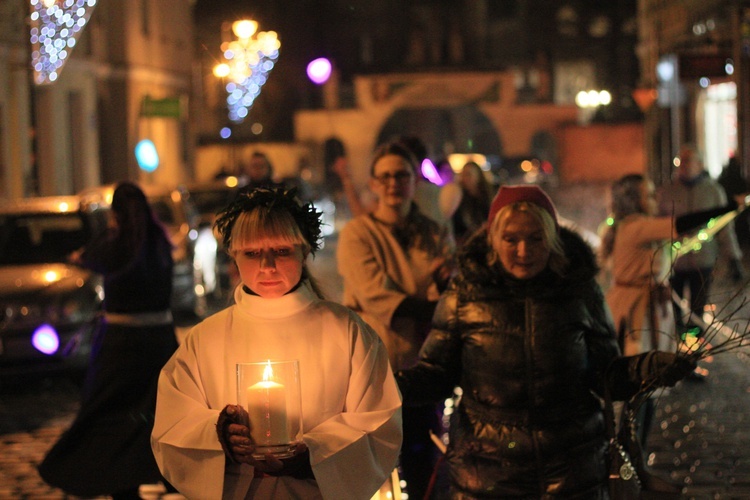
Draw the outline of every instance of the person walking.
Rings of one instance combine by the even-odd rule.
[[[321,214],[309,203],[300,203],[294,190],[258,188],[241,194],[218,216],[215,226],[240,272],[241,284],[234,289],[235,304],[203,320],[189,331],[182,345],[165,365],[159,378],[155,422],[151,443],[159,468],[181,493],[191,499],[209,500],[222,498],[305,499],[334,498],[370,499],[395,468],[401,443],[401,400],[381,338],[355,313],[341,305],[325,300],[306,262],[321,246]],[[237,401],[237,363],[259,362],[298,359],[301,390],[302,436],[289,458],[278,458],[270,453],[256,458],[257,444],[250,431],[260,423],[249,416],[251,412]]]
[[[377,196],[377,204],[374,210],[350,220],[340,233],[337,249],[337,268],[343,279],[343,303],[357,312],[373,327],[384,341],[392,368],[396,370],[412,366],[428,330],[441,288],[445,286],[450,273],[447,263],[452,253],[452,239],[447,228],[430,219],[419,210],[414,202],[417,164],[412,153],[400,142],[382,144],[375,152],[370,169],[370,188]],[[404,409],[404,440],[400,464],[410,498],[421,498],[426,491],[438,455],[429,435],[430,430],[439,431],[440,425],[436,404],[429,404]]]
[[[618,341],[624,355],[634,355],[654,349],[671,350],[676,349],[674,319],[671,303],[669,280],[671,269],[671,243],[678,235],[673,217],[658,216],[653,183],[641,174],[628,174],[613,183],[611,189],[611,221],[603,235],[599,251],[601,261],[611,261],[612,282],[606,296],[618,334]]]
[[[452,223],[457,245],[465,241],[486,222],[487,215],[493,195],[492,187],[480,166],[475,162],[467,162],[458,175],[458,183],[461,189],[460,203],[452,217]]]
[[[163,480],[150,449],[150,441],[159,371],[176,349],[177,343],[170,305],[172,286],[172,246],[166,232],[152,211],[142,190],[135,183],[121,182],[115,188],[111,203],[110,226],[106,232],[69,257],[72,262],[102,274],[104,278],[104,315],[95,339],[84,383],[80,409],[73,423],[49,451],[39,466],[39,473],[46,482],[70,494],[85,497],[108,495],[115,499],[139,499],[138,489],[141,484],[156,483]]]
[[[596,279],[597,267],[594,252],[578,234],[559,225],[556,210],[548,195],[536,185],[502,186],[491,204],[487,226],[474,234],[459,253],[457,274],[439,300],[429,335],[422,348],[417,366],[396,373],[406,406],[444,399],[459,385],[463,394],[452,414],[446,456],[449,473],[451,498],[607,498],[608,467],[605,456],[608,444],[600,398],[608,386],[614,399],[628,399],[643,387],[673,385],[692,369],[695,363],[674,353],[654,351],[632,357],[621,357],[608,308]]]
[[[728,227],[719,232],[715,238],[702,242],[700,250],[688,253],[678,258],[672,266],[671,286],[679,298],[688,300],[688,310],[684,314],[679,305],[675,303],[675,317],[681,334],[692,329],[702,331],[703,315],[713,279],[714,268],[721,253],[726,261],[730,277],[738,284],[744,276],[741,260],[742,255],[732,223]],[[727,206],[727,197],[722,187],[705,171],[697,150],[692,144],[686,144],[680,149],[679,164],[676,176],[672,182],[661,187],[658,193],[659,214],[667,216],[676,217],[689,213]]]
[[[750,193],[750,184],[742,171],[742,166],[739,160],[736,156],[732,156],[724,166],[717,180],[724,190],[727,196],[728,200],[734,200],[740,205],[745,205],[745,199]],[[734,222],[734,227],[737,239],[741,249],[750,245],[750,212],[744,210],[737,218]]]

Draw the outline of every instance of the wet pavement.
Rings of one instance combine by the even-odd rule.
[[[708,370],[708,376],[703,380],[686,379],[657,399],[656,411],[647,446],[651,470],[660,477],[682,487],[686,498],[715,499],[750,499],[750,346],[746,342],[744,346],[701,360],[700,366]],[[709,344],[717,346],[728,339],[748,331],[750,308],[747,303],[750,284],[746,283],[739,288],[727,285],[727,279],[721,279],[720,271],[712,297],[716,307],[715,318],[708,321],[712,327],[706,335]]]
[[[700,364],[709,370],[709,376],[704,381],[683,381],[657,400],[656,412],[647,448],[651,470],[660,477],[683,487],[684,497],[688,499],[731,499],[750,498],[750,353],[749,346],[714,357]],[[60,378],[30,382],[14,388],[0,384],[0,499],[76,499],[43,483],[36,472],[36,466],[59,436],[72,421],[78,406],[78,387],[74,381]],[[746,305],[746,294],[738,293],[719,276],[713,297],[717,304],[717,313],[730,329],[733,325],[747,331],[750,306]],[[329,239],[312,264],[312,272],[320,280],[330,299],[340,300],[341,282],[335,271],[335,239]]]

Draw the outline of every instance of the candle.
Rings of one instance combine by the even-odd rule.
[[[287,421],[286,387],[282,384],[273,381],[273,371],[269,360],[263,372],[263,379],[246,389],[246,396],[247,408],[252,428],[251,434],[256,443],[261,446],[277,444],[285,444],[291,442]]]

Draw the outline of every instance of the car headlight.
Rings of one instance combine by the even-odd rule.
[[[43,308],[40,304],[32,303],[19,303],[10,303],[6,304],[4,313],[7,320],[8,324],[15,324],[38,321],[44,316]]]

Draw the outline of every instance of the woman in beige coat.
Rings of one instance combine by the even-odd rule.
[[[446,263],[452,250],[452,241],[445,229],[420,212],[413,202],[416,178],[416,162],[409,150],[399,143],[389,143],[380,147],[375,153],[371,168],[370,188],[378,199],[373,211],[353,219],[341,230],[337,252],[338,270],[344,283],[343,303],[360,314],[363,319],[375,329],[385,343],[393,371],[409,367],[416,363],[419,350],[428,332],[439,294],[439,287],[449,278]],[[426,407],[403,408],[404,440],[401,458],[401,466],[411,498],[420,498],[426,489],[434,460],[434,448],[429,437],[429,430],[438,424],[434,405]]]
[[[674,350],[674,321],[672,308],[669,302],[668,283],[671,262],[670,243],[677,235],[672,217],[657,217],[653,183],[639,174],[630,174],[621,178],[612,185],[611,197],[612,209],[611,223],[604,235],[600,251],[603,262],[610,259],[612,282],[606,296],[619,337],[623,355],[630,356],[654,349]]]

